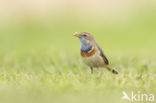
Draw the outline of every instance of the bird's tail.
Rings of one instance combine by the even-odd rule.
[[[113,69],[108,65],[105,67],[114,74],[118,74],[118,72],[114,69]]]

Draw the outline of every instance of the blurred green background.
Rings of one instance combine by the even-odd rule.
[[[16,0],[12,1],[6,0],[1,0],[0,3],[0,68],[0,99],[3,102],[10,102],[6,99],[12,96],[14,101],[25,101],[31,103],[38,102],[59,102],[66,101],[75,102],[79,100],[82,102],[98,102],[102,103],[103,101],[112,102],[112,98],[118,98],[113,101],[119,101],[123,90],[131,91],[132,90],[141,91],[149,93],[156,93],[155,87],[156,71],[155,69],[156,65],[156,46],[155,48],[156,40],[156,0],[121,0],[117,1],[113,0],[82,0],[78,1],[74,0],[33,0]],[[110,60],[112,66],[116,67],[120,74],[119,76],[115,77],[106,71],[102,71],[100,77],[96,77],[96,75],[90,78],[89,71],[86,66],[84,66],[79,55],[80,49],[80,41],[71,35],[75,32],[88,32],[94,35],[95,38],[104,51],[107,56]],[[109,98],[107,94],[111,96]]]

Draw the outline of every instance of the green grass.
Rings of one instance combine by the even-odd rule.
[[[124,24],[116,22],[113,24],[105,21],[97,20],[94,23],[92,20],[85,22],[77,18],[75,19],[55,19],[53,20],[49,19],[49,23],[46,23],[31,19],[19,21],[21,22],[10,23],[0,28],[0,67],[0,103],[41,103],[50,102],[59,103],[66,102],[77,103],[84,102],[93,103],[97,102],[102,103],[125,103],[128,101],[121,101],[122,91],[130,93],[131,91],[151,94],[149,93],[156,94],[155,86],[156,86],[156,49],[154,44],[156,44],[155,37],[155,22],[151,23],[150,19],[143,19],[142,21]],[[90,75],[90,71],[88,67],[84,65],[79,54],[80,43],[78,39],[71,35],[76,31],[80,32],[85,31],[93,33],[96,39],[105,52],[110,61],[112,67],[115,67],[119,71],[119,75],[115,75],[103,68],[100,69],[100,75],[98,76],[95,69],[93,75]],[[144,25],[141,25],[143,21],[146,21]]]
[[[78,54],[74,53],[69,53],[50,50],[44,50],[40,53],[38,49],[37,51],[35,51],[24,53],[13,53],[1,55],[0,74],[0,98],[1,102],[7,101],[10,102],[33,102],[31,103],[38,102],[36,103],[45,102],[66,102],[64,101],[71,102],[94,102],[98,101],[101,103],[104,101],[111,102],[120,101],[122,96],[122,91],[130,92],[132,90],[136,92],[140,91],[144,93],[156,93],[155,84],[156,86],[156,74],[155,66],[156,68],[155,58],[152,59],[150,58],[147,59],[138,57],[138,56],[133,57],[125,56],[115,56],[112,61],[112,65],[116,67],[119,72],[119,75],[114,75],[108,71],[101,68],[101,73],[99,77],[97,74],[95,69],[94,75],[90,75],[89,69],[85,66],[83,64]]]

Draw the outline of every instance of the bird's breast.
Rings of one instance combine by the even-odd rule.
[[[97,48],[91,48],[93,49],[89,51],[91,52],[81,52],[81,55],[83,60],[85,64],[91,67],[103,67],[105,65],[102,57],[101,57],[99,52]]]
[[[95,55],[96,53],[96,48],[94,46],[90,51],[86,52],[81,51],[81,55],[83,58],[87,58]]]

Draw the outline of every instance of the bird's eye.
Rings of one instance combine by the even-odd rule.
[[[86,37],[89,35],[85,34],[82,36]]]

